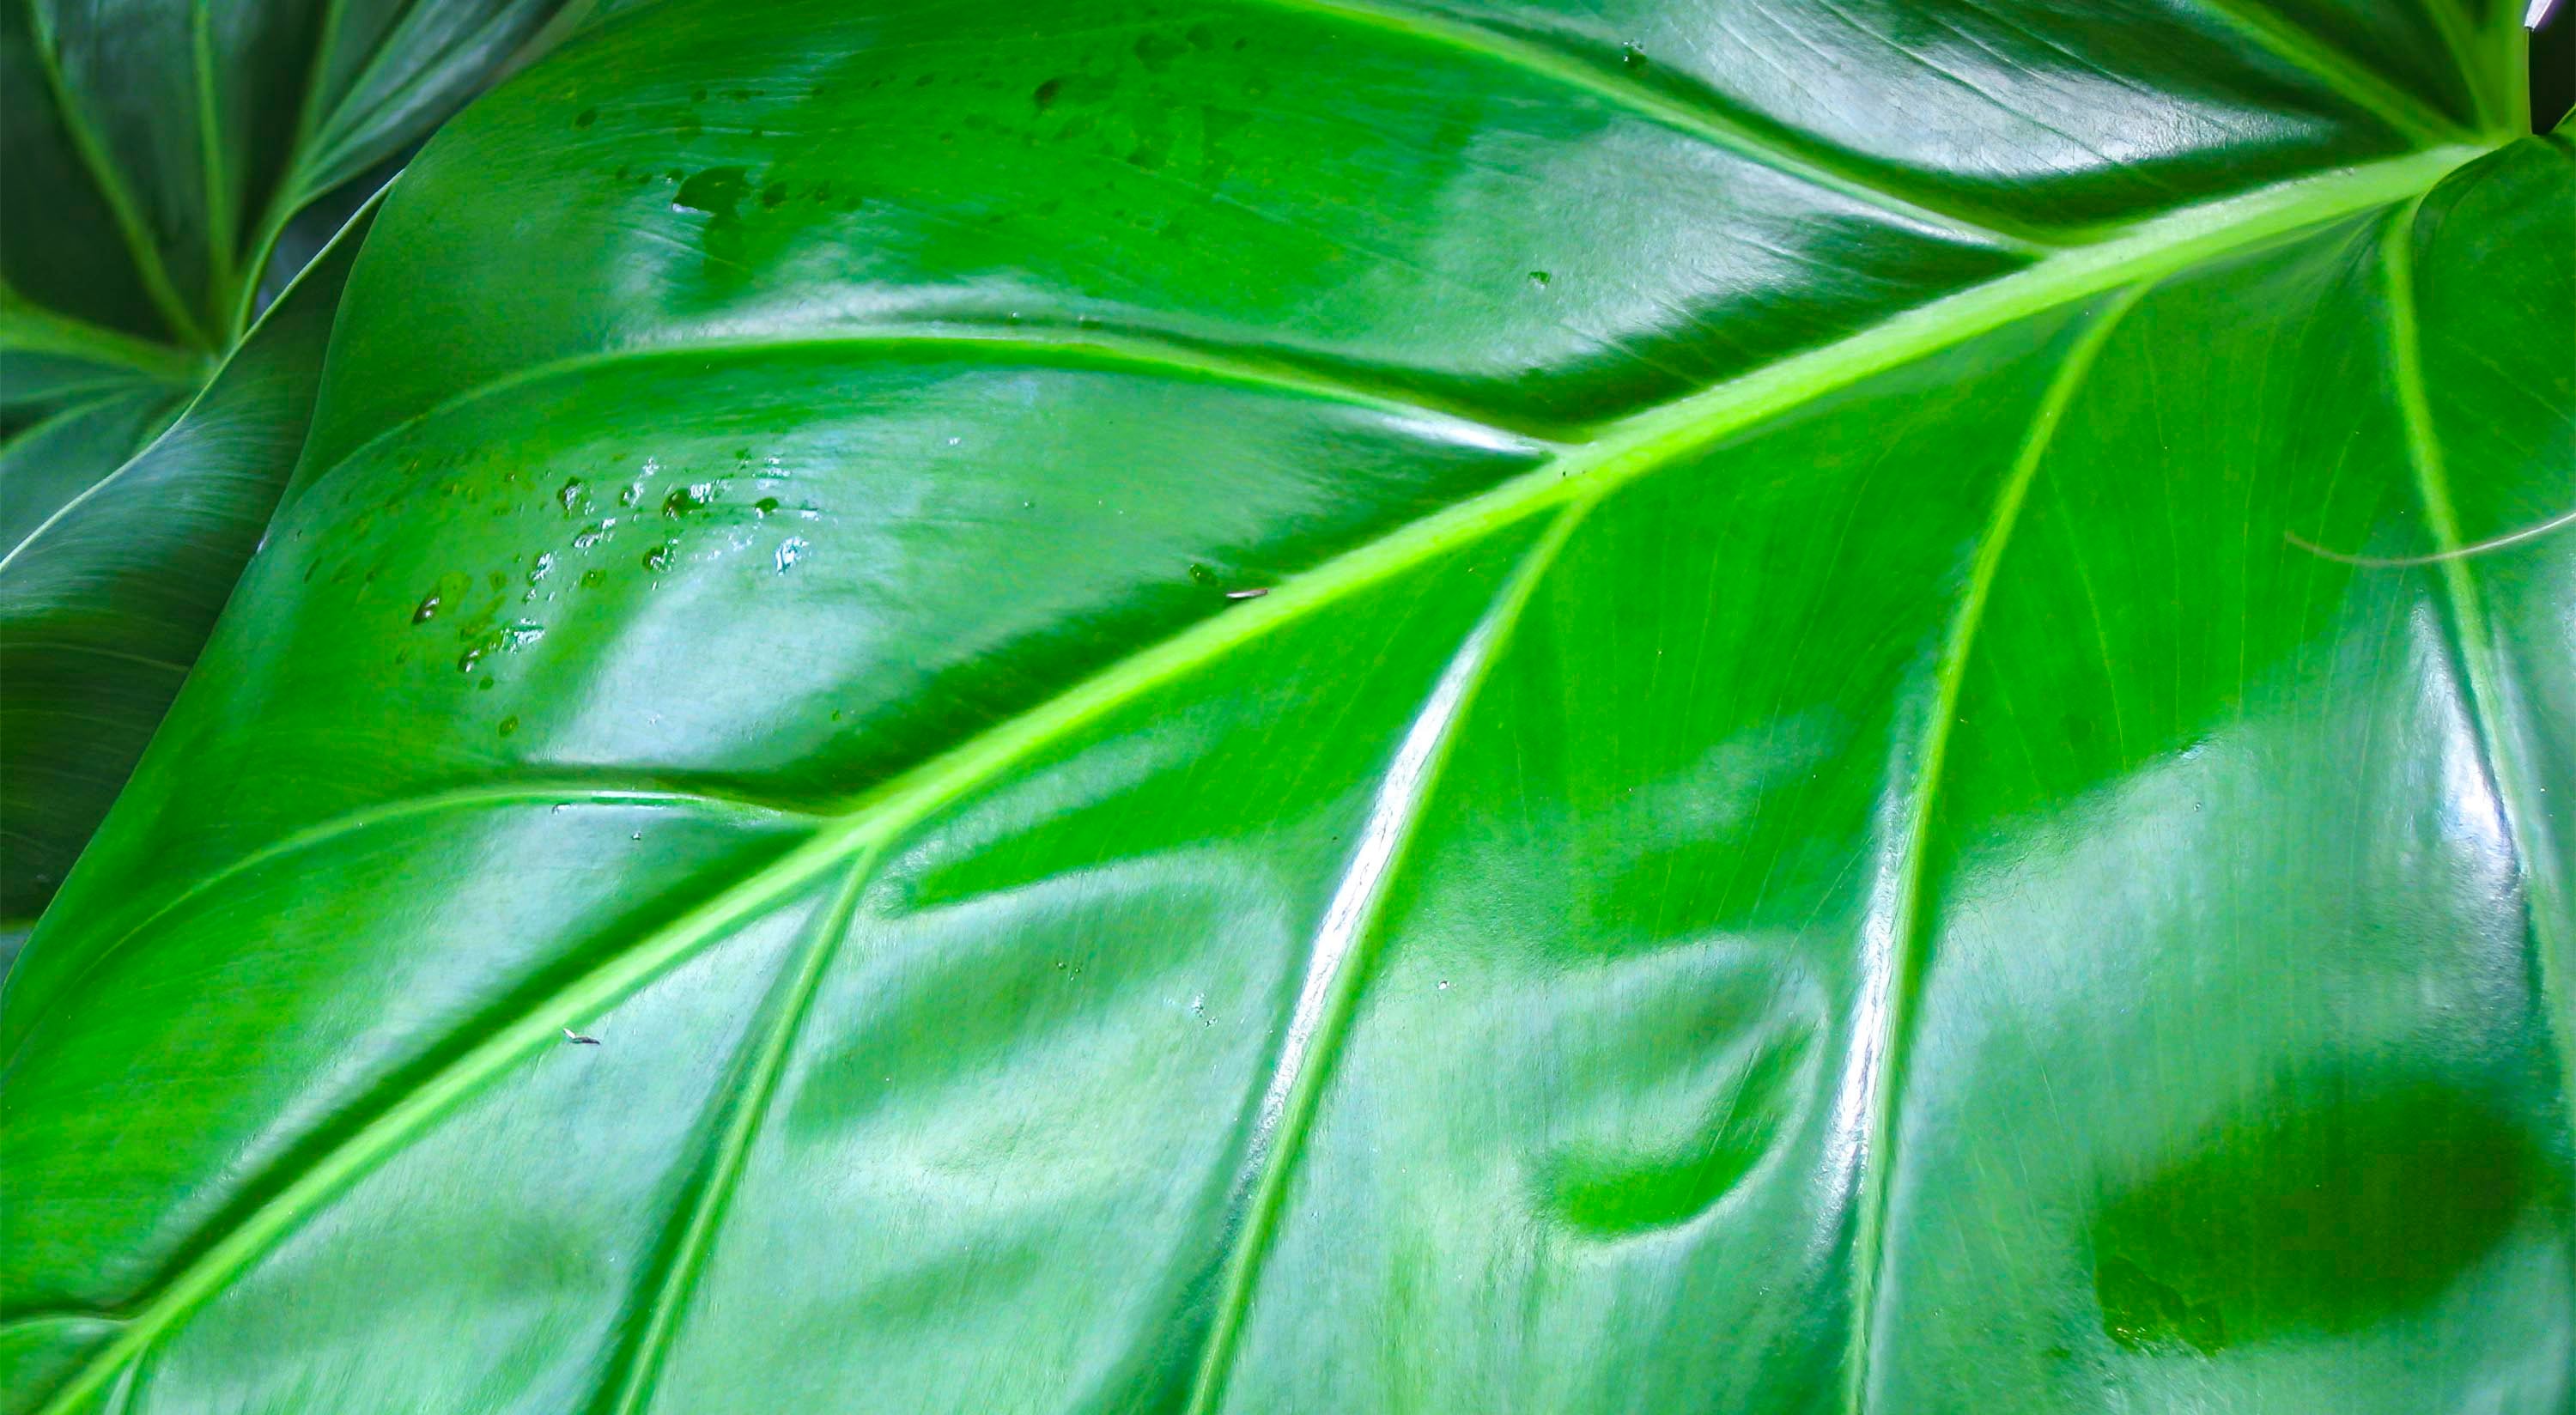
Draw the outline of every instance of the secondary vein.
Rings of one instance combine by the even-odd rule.
[[[1304,361],[1165,336],[1152,331],[926,321],[911,323],[832,326],[781,337],[745,337],[634,345],[588,352],[512,371],[455,394],[331,456],[334,469],[420,426],[510,391],[629,364],[666,361],[700,363],[717,358],[835,349],[988,359],[1000,364],[1126,371],[1172,379],[1194,379],[1351,404],[1402,416],[1435,419],[1488,441],[1563,446],[1543,431],[1517,429],[1414,390],[1344,376]]]
[[[1885,174],[1825,144],[1800,142],[1747,121],[1711,102],[1690,103],[1606,66],[1573,56],[1566,48],[1385,0],[1268,0],[1278,7],[1335,17],[1501,63],[1576,90],[1740,156],[1770,170],[1853,199],[1911,222],[1942,227],[2029,254],[2054,248],[2052,235],[1932,194],[1898,191]]]
[[[1846,1408],[1855,1415],[1867,1408],[1870,1358],[1902,1062],[1924,950],[1921,902],[1933,817],[1966,671],[2004,553],[2041,464],[2066,413],[2119,322],[2148,288],[2140,284],[2115,297],[2076,339],[2042,399],[1994,503],[1936,665],[1934,698],[1922,727],[1900,832],[1881,856],[1879,879],[1862,930],[1864,987],[1856,1009],[1855,1033],[1835,1099],[1837,1160],[1847,1175],[1856,1167],[1860,1178],[1852,1287],[1852,1351],[1846,1362]]]
[[[855,856],[843,885],[784,980],[784,992],[772,1009],[775,1019],[760,1037],[744,1086],[714,1144],[685,1227],[649,1306],[645,1329],[626,1362],[609,1408],[617,1415],[637,1415],[649,1400],[698,1274],[704,1264],[817,991],[849,930],[877,852],[870,850]]]
[[[2210,10],[2246,35],[2413,140],[2427,144],[2460,141],[2474,136],[2458,123],[2302,27],[2294,25],[2255,0],[2203,0]]]
[[[1371,967],[1365,943],[1392,879],[1438,781],[1457,731],[1536,588],[1593,501],[1566,506],[1538,538],[1444,669],[1390,762],[1365,825],[1312,942],[1300,991],[1256,1111],[1237,1193],[1244,1201],[1223,1263],[1221,1297],[1209,1322],[1188,1410],[1193,1415],[1211,1410],[1224,1393],[1239,1332],[1323,1087]]]
[[[687,806],[792,818],[799,813],[777,804],[707,791],[649,786],[611,786],[589,781],[522,781],[500,786],[469,787],[402,798],[353,811],[310,825],[239,857],[190,882],[90,954],[72,976],[18,1022],[19,1041],[0,1068],[0,1079],[14,1071],[25,1045],[56,1000],[79,994],[79,985],[135,939],[200,896],[249,871],[368,828],[460,809],[513,804]]]

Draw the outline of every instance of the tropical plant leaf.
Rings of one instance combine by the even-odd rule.
[[[2494,4],[2016,3],[1523,5],[664,2],[604,22],[440,133],[389,197],[349,286],[296,485],[162,735],[20,963],[0,1011],[6,1384],[36,1411],[1945,1411],[2562,1409],[2571,1372],[2568,803],[2576,798],[2576,536],[2538,534],[2576,485],[2576,161],[2566,137],[2512,140],[2518,18]]]
[[[10,906],[33,911],[111,804],[210,630],[232,583],[258,543],[303,441],[336,305],[368,214],[362,213],[330,256],[310,267],[168,429],[128,456],[138,437],[166,420],[166,392],[136,389],[76,403],[0,448],[0,469],[10,493],[0,513],[0,609],[0,731],[9,741],[0,788],[0,818],[8,827]],[[0,954],[2,972],[17,949]]]
[[[561,0],[476,0],[409,7],[375,0],[290,0],[214,5],[174,0],[103,6],[55,0],[0,3],[0,531],[0,917],[22,925],[42,907],[131,769],[205,637],[296,459],[338,280],[307,282],[311,329],[276,338],[228,397],[198,403],[217,423],[162,438],[148,474],[131,464],[238,348],[253,320],[383,182],[394,161],[506,61]]]

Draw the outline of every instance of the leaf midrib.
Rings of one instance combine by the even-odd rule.
[[[118,331],[37,303],[0,284],[0,351],[57,355],[126,370],[140,377],[171,384],[194,384],[208,376],[213,357]]]
[[[40,5],[33,8],[33,49],[66,136],[109,209],[132,268],[176,344],[140,340],[172,362],[220,359],[239,347],[250,332],[262,276],[287,223],[319,196],[309,181],[327,116],[319,107],[321,78],[342,25],[347,0],[326,0],[303,80],[296,126],[276,167],[276,184],[262,197],[257,224],[245,232],[222,126],[220,80],[213,45],[212,0],[187,0],[188,68],[194,93],[188,116],[195,133],[203,202],[208,309],[192,308],[172,281],[169,257],[159,248],[130,181],[62,69],[51,13]],[[387,57],[386,45],[368,51],[358,77],[374,74]],[[87,322],[46,309],[54,320],[91,329]],[[406,77],[398,93],[424,80],[417,72]],[[98,329],[109,340],[133,339]],[[566,0],[567,11],[581,0]]]
[[[1577,497],[1598,497],[1729,434],[1858,381],[2021,319],[2115,287],[2145,281],[2348,214],[2414,197],[2487,148],[2444,148],[2300,179],[2169,214],[2115,240],[2054,255],[2020,271],[1892,317],[1860,334],[1623,419],[1539,467],[1337,556],[1251,601],[1142,648],[1087,680],[844,804],[832,823],[793,851],[573,981],[409,1091],[256,1209],[136,1308],[120,1337],[99,1350],[42,1408],[44,1415],[65,1415],[293,1226],[461,1102],[554,1038],[560,1023],[603,1011],[714,941],[730,927],[821,874],[873,849],[1038,749],[1230,650],[1467,542]],[[422,418],[478,395],[470,392]]]

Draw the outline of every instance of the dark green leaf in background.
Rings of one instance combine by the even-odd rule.
[[[33,919],[83,845],[159,721],[255,543],[300,448],[340,278],[306,281],[298,331],[264,334],[265,350],[227,363],[265,300],[275,297],[386,176],[386,167],[491,77],[558,6],[559,0],[240,0],[228,3],[8,0],[0,5],[0,928]],[[197,401],[174,433],[143,452],[211,377],[231,391]]]
[[[2518,139],[2520,17],[2502,4],[2214,0],[1465,4],[666,1],[621,12],[452,123],[392,191],[351,276],[296,487],[159,739],[18,967],[0,1010],[0,1382],[17,1410],[72,1412],[1525,1412],[2564,1411],[2576,1354],[2568,1068],[2576,774],[2576,535],[2515,535],[2568,511],[2576,474],[2576,158],[2566,137]]]
[[[6,742],[0,797],[13,910],[39,903],[110,805],[188,670],[243,563],[256,547],[303,440],[336,305],[365,223],[363,216],[326,261],[308,269],[165,433],[127,455],[162,420],[166,394],[149,390],[112,395],[57,413],[0,448],[7,493],[0,508],[0,646],[0,735]]]

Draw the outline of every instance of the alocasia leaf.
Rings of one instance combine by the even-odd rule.
[[[2519,16],[2493,0],[1914,0],[1432,4],[669,0],[620,12],[443,130],[388,199],[350,282],[296,487],[148,758],[21,961],[0,1011],[0,1354],[17,1409],[70,1412],[1483,1411],[2560,1411],[2571,1394],[2570,839],[2576,837],[2576,535],[2544,531],[2576,488],[2576,159],[2565,136],[2517,139]]]
[[[0,0],[0,931],[33,918],[95,827],[166,709],[257,539],[300,449],[340,277],[303,281],[295,331],[250,333],[253,316],[285,287],[383,179],[384,169],[490,77],[559,6],[561,0],[454,0],[408,5],[377,0],[141,0],[137,3]]]

